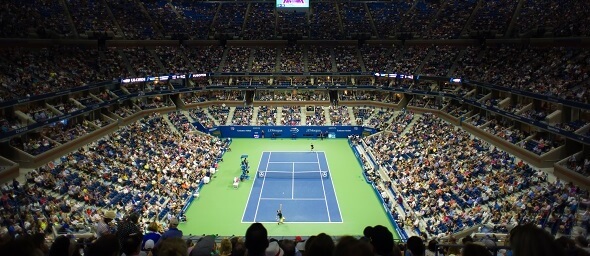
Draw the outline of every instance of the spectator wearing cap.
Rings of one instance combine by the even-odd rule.
[[[206,236],[200,239],[194,247],[190,253],[190,256],[202,256],[219,255],[215,253],[216,246],[215,241],[215,236],[209,235],[211,236]],[[230,251],[231,253],[231,249],[230,247]]]
[[[142,244],[142,250],[145,251],[151,251],[160,238],[162,236],[161,235],[158,231],[158,224],[155,222],[151,222],[148,226],[147,230],[148,230],[146,234],[144,234]]]
[[[277,241],[271,241],[265,251],[265,256],[284,256],[284,251],[280,247]]]
[[[260,223],[254,223],[246,230],[245,240],[245,244],[247,251],[247,256],[265,256],[266,249],[269,245],[268,236],[266,228]]]
[[[97,238],[99,238],[104,235],[109,234],[115,234],[116,229],[115,228],[114,223],[112,222],[115,218],[117,214],[113,211],[106,211],[104,215],[102,220],[99,221],[96,228],[97,232],[96,234]]]
[[[178,219],[176,217],[172,217],[169,222],[169,226],[168,230],[161,235],[161,239],[174,238],[182,238],[183,234],[183,232],[177,228],[179,223]]]

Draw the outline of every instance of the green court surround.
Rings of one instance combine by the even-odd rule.
[[[286,212],[287,223],[283,225],[265,224],[270,236],[306,236],[315,235],[323,232],[333,236],[350,235],[362,235],[362,231],[366,226],[383,225],[389,228],[394,234],[394,238],[399,239],[398,234],[394,230],[382,205],[376,195],[371,185],[367,184],[362,174],[362,169],[357,160],[346,139],[313,140],[303,139],[292,140],[288,139],[234,139],[231,146],[231,151],[225,154],[217,172],[211,182],[202,188],[199,199],[195,199],[186,213],[188,221],[179,225],[180,229],[187,235],[217,234],[221,236],[243,236],[250,223],[241,222],[254,177],[263,151],[303,151],[310,150],[310,142],[315,145],[316,150],[325,152],[330,169],[344,223],[308,224],[288,223],[288,214]],[[240,164],[240,157],[243,153],[249,155],[251,180],[241,182],[238,189],[234,189],[232,183],[233,178],[241,175]]]

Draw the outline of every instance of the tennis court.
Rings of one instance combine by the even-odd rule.
[[[393,228],[383,208],[371,186],[367,184],[362,174],[362,169],[345,139],[334,139],[321,141],[304,139],[291,140],[249,139],[234,139],[231,146],[232,150],[224,155],[224,161],[219,163],[219,169],[210,183],[202,188],[200,198],[193,201],[186,214],[188,222],[180,223],[179,227],[186,235],[218,234],[224,236],[243,236],[257,213],[256,221],[271,222],[265,225],[270,236],[309,236],[325,232],[331,235],[361,235],[365,226],[384,225],[393,231]],[[293,175],[293,164],[297,173],[309,171],[316,172],[327,170],[328,177],[322,179],[293,177],[287,178],[269,177],[278,174],[269,172],[270,176],[265,178],[258,178],[257,170],[280,171],[289,173],[277,175]],[[250,161],[250,179],[240,183],[237,189],[232,185],[233,179],[242,173],[240,168],[241,158],[246,153]],[[290,201],[282,204],[286,220],[286,225],[276,225],[276,211],[279,205],[279,200]],[[258,205],[258,198],[280,198],[276,200],[260,200],[259,209],[247,210],[251,216],[249,222],[246,218],[245,209],[249,205]],[[299,202],[307,200],[289,200],[295,198],[328,198],[305,203]],[[311,140],[319,153],[309,153]],[[325,197],[321,186],[323,180],[326,193]],[[333,183],[331,190],[325,185]],[[334,198],[330,199],[330,190]],[[298,206],[293,210],[289,207]],[[264,203],[270,203],[265,208]],[[312,162],[307,164],[298,162]],[[332,211],[339,210],[339,214]]]
[[[287,223],[342,223],[342,218],[326,157],[325,152],[309,152],[263,152],[255,176],[242,219],[242,222],[276,222],[276,210],[281,207]]]

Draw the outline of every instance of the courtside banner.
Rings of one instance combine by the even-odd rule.
[[[329,133],[334,133],[337,138],[346,138],[350,135],[361,135],[363,131],[367,133],[367,128],[360,126],[220,126],[213,129],[220,132],[219,136],[223,137],[238,138],[319,138],[322,136],[327,139]],[[373,133],[378,130],[370,128]],[[213,132],[210,128],[209,133]]]

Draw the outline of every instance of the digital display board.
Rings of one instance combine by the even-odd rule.
[[[276,0],[276,7],[279,8],[309,8],[309,0]]]

